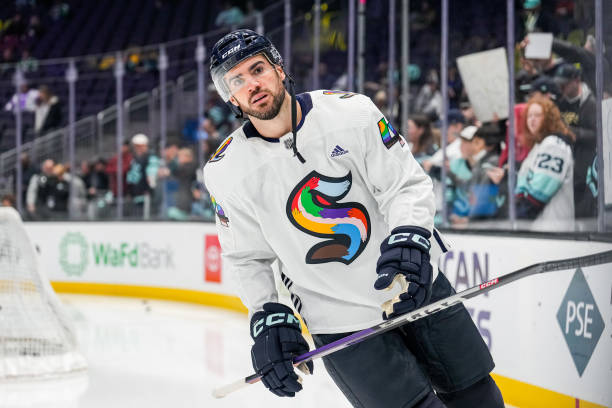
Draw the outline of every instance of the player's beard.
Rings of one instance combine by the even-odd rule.
[[[281,85],[277,94],[272,94],[272,101],[269,107],[263,111],[259,110],[251,109],[247,107],[242,107],[244,113],[251,117],[254,117],[260,120],[271,120],[277,116],[281,108],[285,98],[285,89],[281,81]]]

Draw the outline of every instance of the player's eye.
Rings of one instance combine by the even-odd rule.
[[[235,89],[243,85],[244,81],[242,78],[233,78],[230,82],[230,86]]]
[[[263,73],[263,68],[260,64],[260,66],[255,67],[253,71],[253,73],[254,75],[258,75],[262,73]]]

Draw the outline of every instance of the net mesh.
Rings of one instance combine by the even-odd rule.
[[[36,253],[27,235],[23,224],[17,212],[10,208],[0,208],[0,380],[30,377],[36,378],[65,375],[84,370],[86,366],[85,360],[77,350],[74,332],[62,310],[61,305],[44,274],[37,266]]]

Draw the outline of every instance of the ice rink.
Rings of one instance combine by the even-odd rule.
[[[250,340],[246,315],[215,308],[183,303],[131,298],[63,294],[59,295],[76,326],[80,347],[89,363],[88,375],[61,380],[0,385],[0,407],[73,408],[139,408],[266,407],[351,407],[332,383],[319,360],[315,365],[315,374],[304,379],[305,390],[292,399],[279,398],[269,393],[261,383],[251,385],[223,399],[214,399],[210,393],[214,387],[232,382],[252,373],[250,358]]]

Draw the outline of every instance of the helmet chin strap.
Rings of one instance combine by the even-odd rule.
[[[289,87],[289,91],[291,98],[291,123],[293,138],[292,148],[295,156],[298,158],[301,163],[305,163],[305,160],[302,155],[298,152],[297,147],[297,103],[295,94],[294,83],[293,78],[288,74],[286,74]]]
[[[301,163],[305,163],[305,159],[302,156],[297,149],[297,103],[294,86],[294,81],[292,77],[288,74],[286,74],[286,81],[288,85],[287,87],[290,94],[291,100],[291,126],[293,138],[292,148],[294,155],[298,158]],[[244,118],[244,113],[241,108],[228,101],[227,103],[230,108],[237,118]]]

